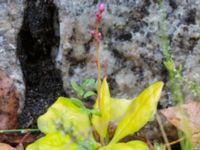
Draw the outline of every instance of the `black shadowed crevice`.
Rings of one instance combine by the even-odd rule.
[[[24,11],[24,16],[22,25],[17,38],[17,55],[20,62],[23,73],[25,83],[26,87],[25,100],[25,104],[22,113],[19,117],[19,126],[23,128],[34,127],[36,126],[36,120],[38,116],[45,112],[48,108],[59,96],[64,95],[64,93],[60,71],[56,69],[54,62],[55,56],[52,55],[59,46],[60,39],[59,32],[58,10],[52,0],[26,0],[26,7]]]

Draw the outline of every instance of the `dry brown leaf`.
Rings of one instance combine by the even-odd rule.
[[[200,149],[200,102],[192,101],[190,103],[182,105],[182,106],[171,107],[166,109],[161,110],[160,112],[166,117],[169,122],[173,124],[173,125],[179,129],[184,131],[183,123],[180,121],[184,120],[185,117],[187,117],[187,120],[189,124],[189,126],[192,132],[192,141],[194,145],[194,149]]]
[[[0,143],[0,150],[17,150],[15,148],[10,146],[10,145],[4,143]]]
[[[16,146],[16,150],[24,150],[24,147],[22,143],[20,143]]]
[[[24,134],[10,133],[9,134],[7,133],[8,134],[4,133],[5,134],[1,133],[0,136],[0,141],[4,143],[8,143],[12,145],[15,145],[19,143],[23,143],[25,145],[29,144],[33,142],[42,136],[40,133],[40,135],[36,134],[33,135],[31,134],[27,137],[24,139],[23,138],[24,138]],[[23,139],[23,141],[21,140]]]
[[[19,93],[18,93],[13,81],[3,70],[0,70],[0,121],[1,119],[0,125],[0,129],[12,129],[16,128],[17,122],[17,113],[19,105]]]
[[[200,133],[195,133],[197,134],[193,134],[192,138],[192,142],[195,144],[195,150],[200,150]]]
[[[180,109],[180,106],[172,107],[165,109],[161,110],[161,112],[168,120],[170,122],[179,129],[183,130],[182,126],[181,125],[181,121],[185,116],[186,115],[188,119],[189,123],[189,125],[193,133],[199,133],[200,131],[200,103],[195,101],[191,101],[190,103],[186,104],[184,104]],[[182,113],[184,110],[184,114]]]

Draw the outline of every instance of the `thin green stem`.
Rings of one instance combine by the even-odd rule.
[[[19,132],[23,134],[23,133],[32,132],[40,132],[40,130],[38,129],[9,129],[11,130],[7,129],[9,130],[0,130],[0,133],[14,133]]]
[[[100,56],[100,42],[98,37],[95,38],[96,50],[96,55],[97,69],[97,74],[98,88],[98,92],[97,90],[98,95],[97,98],[99,111],[101,112],[101,100],[100,102],[101,98],[100,92],[101,84],[101,71]],[[96,34],[100,33],[99,32],[99,25],[100,24],[96,23]],[[97,34],[96,36],[98,36]]]
[[[100,40],[98,36],[100,35],[98,35],[99,33],[99,24],[97,21],[96,26],[96,31],[95,29],[96,35],[95,41],[96,47],[96,55],[97,71],[97,77],[98,87],[97,96],[98,108],[101,113],[101,92],[100,94],[101,87],[101,70],[100,55]],[[103,146],[104,144],[104,140],[101,136],[100,138],[100,142]]]

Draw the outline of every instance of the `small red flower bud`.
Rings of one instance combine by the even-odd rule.
[[[101,22],[102,17],[100,12],[97,12],[96,15],[96,22],[99,23]]]
[[[101,13],[103,13],[105,9],[105,4],[104,3],[100,3],[98,7],[98,11]]]
[[[102,36],[102,35],[99,31],[98,35],[98,39],[101,40]]]
[[[94,37],[95,37],[96,32],[94,31],[90,31],[91,36]]]

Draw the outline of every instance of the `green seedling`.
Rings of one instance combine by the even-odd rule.
[[[79,99],[89,100],[89,97],[93,96],[96,97],[97,95],[95,91],[95,87],[94,89],[96,83],[95,79],[94,79],[90,78],[92,79],[87,79],[83,81],[82,85],[73,80],[72,82],[71,80],[71,84],[72,88],[75,92]]]

